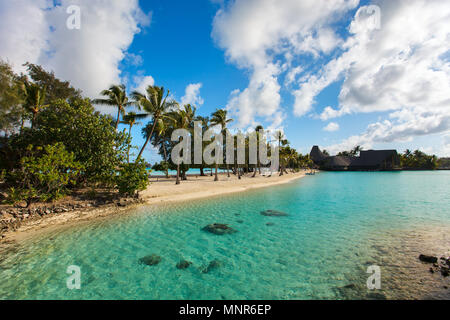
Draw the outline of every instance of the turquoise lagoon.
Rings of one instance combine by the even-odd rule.
[[[0,299],[390,299],[449,298],[449,290],[443,289],[450,281],[428,271],[429,267],[416,259],[421,252],[448,256],[450,252],[450,172],[434,172],[322,173],[279,186],[185,203],[143,207],[127,215],[51,232],[3,248],[0,254]],[[381,268],[381,290],[370,291],[366,288],[367,267],[376,264]],[[70,290],[66,288],[67,268],[70,264],[81,267],[81,290]],[[237,233],[219,236],[202,231],[202,227],[212,223],[225,223],[236,229]],[[139,263],[139,259],[150,254],[158,254],[163,259],[157,266],[147,266]],[[265,217],[259,213],[268,209],[278,210],[290,214],[285,217]],[[187,270],[177,270],[176,265],[182,258],[193,263]],[[213,260],[220,261],[220,266],[205,274],[201,271]]]

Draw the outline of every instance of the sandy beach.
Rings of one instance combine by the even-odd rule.
[[[174,179],[158,178],[152,178],[149,188],[140,194],[143,199],[148,203],[162,203],[190,200],[238,192],[243,192],[252,189],[277,185],[290,182],[291,181],[305,176],[306,171],[302,171],[297,173],[290,173],[281,177],[277,174],[270,177],[258,176],[252,179],[252,173],[239,179],[231,173],[229,179],[226,174],[222,173],[219,177],[219,181],[214,182],[214,177],[208,176],[203,177],[199,176],[189,176],[187,181],[182,181],[180,185],[174,185]]]
[[[48,217],[41,219],[30,221],[22,225],[17,231],[5,233],[4,242],[17,241],[27,239],[42,233],[62,228],[66,228],[100,219],[107,219],[113,216],[126,214],[139,206],[146,205],[159,205],[169,203],[194,200],[204,198],[239,192],[244,192],[248,190],[279,185],[287,183],[305,176],[306,171],[286,174],[280,177],[278,174],[270,177],[260,176],[253,178],[251,173],[239,180],[236,176],[231,174],[229,179],[226,174],[219,174],[219,181],[215,182],[214,177],[208,176],[203,177],[197,176],[189,176],[187,181],[182,181],[180,185],[175,185],[175,178],[151,178],[151,183],[147,189],[140,194],[143,201],[142,204],[137,204],[124,208],[120,208],[115,205],[109,205],[87,210],[74,211]]]

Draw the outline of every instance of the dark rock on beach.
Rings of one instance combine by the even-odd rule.
[[[430,263],[437,263],[438,259],[437,257],[433,256],[425,255],[421,254],[419,257],[419,260],[423,262]]]
[[[221,262],[217,260],[212,260],[204,269],[203,267],[202,273],[208,273],[215,269],[219,268],[222,264]]]
[[[274,210],[268,210],[264,211],[260,211],[261,215],[267,216],[280,217],[284,216],[288,216],[288,214],[280,211]]]
[[[140,259],[139,258],[139,262],[148,266],[152,266],[156,265],[160,263],[162,259],[160,256],[153,254],[152,255],[146,256]]]
[[[190,265],[192,265],[192,263],[188,261],[184,260],[181,260],[181,261],[177,263],[176,267],[178,268],[176,269],[185,269],[189,268]]]
[[[220,235],[231,234],[237,232],[236,230],[232,228],[225,224],[221,224],[216,223],[208,225],[201,230],[208,232],[218,235]]]

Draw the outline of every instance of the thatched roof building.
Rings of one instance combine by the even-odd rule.
[[[317,164],[321,162],[327,158],[328,156],[323,153],[319,148],[318,146],[313,146],[313,147],[310,153],[310,158]]]
[[[354,171],[365,171],[388,170],[392,170],[399,167],[400,163],[400,158],[396,150],[375,150],[361,151],[359,157],[345,156],[325,156],[316,145],[311,151],[310,156],[314,163],[324,170],[339,171],[345,170]]]

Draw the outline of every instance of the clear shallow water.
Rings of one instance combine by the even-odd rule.
[[[448,298],[448,291],[441,289],[445,282],[440,276],[427,273],[428,267],[416,261],[421,249],[438,254],[450,254],[449,232],[450,228],[450,172],[403,172],[399,173],[325,173],[307,177],[286,185],[268,188],[222,197],[158,207],[145,207],[129,215],[109,221],[103,221],[52,233],[17,244],[0,253],[0,299],[285,299]],[[366,289],[367,266],[378,264],[382,271],[382,290],[373,292]],[[82,290],[67,290],[66,285],[68,265],[79,265],[82,273]],[[235,234],[220,236],[207,233],[201,230],[206,224],[226,223],[239,231]],[[139,263],[139,259],[150,254],[160,255],[163,261],[155,266],[146,266]],[[289,213],[288,217],[265,217],[259,211],[273,209]],[[220,260],[221,266],[206,274],[200,271],[213,260]],[[178,270],[175,266],[183,258],[194,264],[186,270]]]

